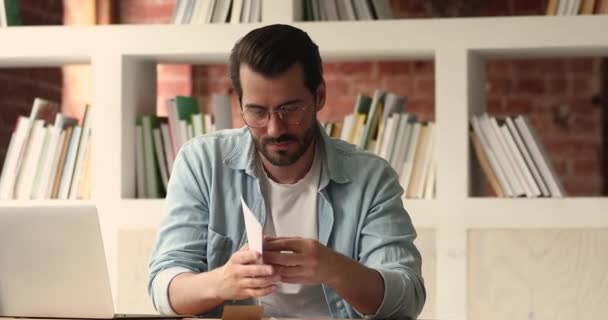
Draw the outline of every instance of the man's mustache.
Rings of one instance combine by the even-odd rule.
[[[277,138],[265,138],[263,141],[264,144],[280,143],[284,142],[295,141],[297,142],[298,140],[296,136],[287,134],[283,134],[285,135],[282,135]]]

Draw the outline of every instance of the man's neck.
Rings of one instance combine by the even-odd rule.
[[[261,162],[268,177],[274,181],[281,184],[294,184],[303,178],[309,171],[314,161],[316,145],[316,141],[313,141],[308,147],[304,154],[293,164],[288,166],[276,166],[270,163],[264,156],[260,155]]]

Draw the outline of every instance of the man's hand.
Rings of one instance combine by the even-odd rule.
[[[324,284],[332,288],[356,309],[365,314],[372,314],[376,312],[384,298],[384,280],[378,271],[369,268],[345,256],[330,249],[313,239],[295,238],[279,238],[265,237],[263,246],[264,250],[263,257],[264,263],[272,265],[283,282],[313,285]]]
[[[273,265],[282,282],[312,285],[327,283],[332,279],[333,271],[332,261],[335,261],[336,253],[323,245],[316,240],[300,238],[281,238],[265,237],[264,242],[264,252],[263,257],[264,263]]]
[[[276,283],[280,281],[281,279],[272,266],[265,264],[256,264],[256,261],[260,258],[260,254],[253,251],[248,251],[248,246],[245,246],[232,255],[228,262],[223,266],[217,269],[220,279],[217,291],[218,298],[225,300],[239,300],[264,296],[275,292],[277,288]]]

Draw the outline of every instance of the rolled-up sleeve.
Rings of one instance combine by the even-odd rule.
[[[179,274],[184,273],[191,272],[191,270],[181,267],[174,267],[172,268],[166,269],[158,273],[154,278],[152,284],[152,302],[155,308],[160,314],[165,315],[178,315],[173,309],[170,302],[169,297],[169,286],[172,280]]]
[[[426,299],[426,292],[421,272],[421,255],[413,242],[417,235],[410,218],[403,206],[402,199],[403,190],[399,184],[397,173],[386,167],[381,173],[372,202],[371,210],[365,215],[364,225],[361,232],[359,258],[360,262],[378,271],[383,278],[385,287],[383,301],[375,314],[369,315],[358,314],[367,318],[383,318],[415,319],[421,312]]]
[[[177,274],[188,271],[193,272],[202,272],[207,271],[207,234],[209,219],[207,200],[203,196],[207,194],[204,189],[205,185],[201,179],[200,165],[195,161],[195,155],[190,152],[189,144],[185,144],[177,155],[168,186],[166,199],[167,213],[160,223],[159,230],[149,261],[148,292],[155,307],[161,314],[174,314],[169,302],[168,289],[171,281]]]

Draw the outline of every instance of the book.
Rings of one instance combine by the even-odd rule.
[[[90,193],[90,189],[91,165],[91,150],[92,148],[90,139],[86,147],[85,160],[85,165],[79,186],[80,186],[78,192],[77,199],[91,199]]]
[[[322,6],[322,8],[325,14],[326,19],[324,20],[331,21],[337,21],[339,20],[337,4],[335,1],[322,1],[323,8]]]
[[[156,157],[156,153],[154,146],[153,130],[159,128],[158,119],[156,116],[144,115],[141,120],[143,139],[143,156],[145,172],[144,174],[145,178],[145,194],[146,198],[158,198],[162,195],[161,186],[160,169]]]
[[[567,13],[568,1],[571,1],[569,0],[558,0],[558,4],[555,13],[555,15],[561,16],[559,15],[564,15]]]
[[[45,191],[45,195],[42,197],[46,199],[53,199],[53,193],[52,195],[55,180],[57,176],[59,169],[59,165],[62,154],[63,147],[65,142],[65,138],[67,129],[61,131],[56,143],[55,148],[55,152],[54,156],[50,165],[51,167],[51,171],[48,177],[46,184]]]
[[[29,127],[30,118],[22,116],[18,116],[16,124],[11,137],[3,165],[2,172],[0,176],[0,199],[5,200],[13,198],[13,187],[15,180],[14,168],[16,168],[16,162],[18,161],[19,153],[22,147],[26,132]]]
[[[537,167],[532,158],[528,149],[523,141],[521,135],[515,126],[514,121],[509,116],[506,120],[507,126],[514,138],[518,148],[524,159],[526,164],[533,176],[542,196],[546,197],[550,196],[549,191]]]
[[[65,165],[68,152],[72,138],[73,132],[76,126],[66,128],[64,136],[63,134],[64,139],[61,143],[62,146],[58,162],[57,163],[57,167],[55,176],[53,180],[53,184],[50,197],[52,199],[57,199],[59,195],[59,191],[61,184],[62,178],[64,174]]]
[[[241,23],[241,15],[243,8],[243,2],[247,0],[232,0],[232,6],[230,16],[230,20],[229,20],[231,24],[236,24]]]
[[[425,162],[427,159],[431,141],[430,136],[430,130],[428,125],[423,125],[420,130],[419,136],[419,140],[417,144],[415,157],[413,165],[413,171],[411,176],[411,180],[408,185],[406,195],[409,198],[420,198],[421,191],[423,190],[425,173]]]
[[[424,150],[422,161],[422,167],[420,170],[418,183],[414,198],[425,198],[425,193],[426,185],[435,183],[429,179],[429,175],[432,170],[433,165],[434,161],[435,147],[435,143],[436,127],[435,123],[430,122],[426,124],[427,129],[426,146]],[[429,190],[433,187],[429,186]]]
[[[377,19],[382,20],[389,19],[393,19],[394,17],[389,0],[370,0],[371,7]]]
[[[44,126],[44,120],[35,120],[31,132],[27,147],[28,151],[23,158],[23,164],[19,173],[15,188],[16,189],[14,198],[26,200],[31,199],[31,194],[33,189],[33,185],[41,154],[43,151],[44,143],[47,137],[47,132]]]
[[[67,200],[69,196],[72,178],[74,173],[74,169],[79,145],[82,133],[82,126],[75,126],[72,131],[71,140],[70,138],[69,144],[66,155],[57,197],[59,199]]]
[[[184,3],[185,5],[186,0],[176,0],[176,3],[175,8],[172,14],[171,21],[172,24],[179,24],[178,21],[181,20],[185,8]]]
[[[41,159],[44,164],[41,174],[40,186],[37,191],[38,191],[34,198],[37,199],[50,199],[54,179],[57,173],[57,165],[60,157],[65,135],[65,130],[69,127],[74,126],[78,123],[77,119],[58,113],[57,112],[54,125],[50,129],[49,144],[46,159]]]
[[[174,158],[173,157],[171,142],[171,137],[169,133],[169,127],[167,123],[161,123],[160,127],[161,131],[162,138],[163,144],[163,149],[165,152],[165,156],[167,163],[167,167],[169,175],[170,175],[173,165]]]
[[[146,170],[145,169],[144,151],[143,134],[143,129],[140,121],[135,127],[136,155],[135,153],[136,176],[136,198],[146,198],[145,179]]]
[[[359,141],[358,146],[363,149],[368,149],[368,146],[371,140],[375,140],[377,136],[378,121],[381,121],[384,105],[384,98],[387,92],[380,90],[375,90],[366,119],[365,125],[363,126],[362,131],[361,137]]]
[[[21,25],[22,24],[20,12],[20,0],[0,0],[0,2],[3,2],[4,8],[0,7],[4,11],[0,11],[0,14],[4,15],[2,21],[4,27]]]
[[[232,128],[232,112],[230,100],[230,96],[223,94],[213,94],[212,97],[213,119],[214,121],[215,130],[219,130],[228,129]]]
[[[19,145],[15,145],[15,151],[17,155],[16,161],[12,164],[15,166],[8,169],[14,173],[14,175],[6,180],[7,196],[12,199],[15,192],[15,188],[21,178],[21,170],[28,152],[29,152],[31,135],[36,120],[43,120],[43,126],[51,123],[54,119],[59,107],[57,103],[40,98],[35,98],[32,107],[26,129]]]
[[[390,151],[394,148],[398,127],[400,117],[398,112],[390,115],[386,122],[385,128],[383,131],[383,137],[381,141],[381,145],[379,151],[377,154],[386,160],[390,162]]]
[[[85,105],[82,121],[82,127],[81,134],[77,148],[73,174],[72,181],[70,181],[69,196],[70,199],[76,199],[78,194],[80,179],[83,173],[84,169],[84,161],[86,150],[87,145],[88,145],[91,133],[91,114],[90,105]]]
[[[357,19],[355,11],[353,4],[351,0],[336,0],[337,8],[339,19],[345,21],[349,20],[353,21]]]
[[[352,0],[355,9],[357,20],[372,20],[374,19],[370,5],[368,1],[366,0]]]
[[[596,0],[598,1],[595,12],[597,14],[608,14],[608,0]]]
[[[379,123],[378,133],[377,146],[375,153],[378,154],[381,147],[383,143],[384,133],[385,128],[388,117],[393,114],[399,112],[403,112],[405,109],[406,97],[397,95],[391,92],[386,92],[384,100],[384,106],[381,119]]]
[[[533,177],[530,170],[524,161],[523,156],[517,147],[514,138],[506,125],[502,125],[500,129],[505,139],[509,153],[510,153],[515,161],[516,168],[520,173],[523,179],[522,183],[527,197],[537,197],[541,195],[540,190]]]
[[[250,0],[243,0],[243,5],[240,18],[240,22],[242,23],[246,23],[250,22],[249,19],[251,10],[251,6],[252,4]]]
[[[591,15],[594,13],[596,2],[595,0],[583,0],[581,4],[580,11],[579,13],[582,15]]]
[[[538,167],[543,179],[546,183],[552,197],[565,197],[566,193],[557,176],[554,169],[546,155],[539,140],[532,130],[526,118],[520,115],[514,120],[515,124],[523,139],[535,163]]]
[[[413,124],[412,130],[409,141],[406,148],[406,155],[401,171],[397,171],[400,173],[400,182],[406,193],[406,195],[411,181],[412,173],[414,169],[415,160],[417,155],[420,138],[420,132],[422,127],[422,123],[417,122]]]
[[[249,2],[251,2],[248,22],[252,23],[256,23],[261,21],[262,0],[249,0]]]
[[[5,27],[7,27],[6,14],[5,5],[3,0],[0,0],[0,28]]]
[[[213,8],[213,12],[211,18],[211,23],[226,23],[229,17],[229,14],[231,6],[231,0],[215,0],[215,5]]]
[[[504,197],[505,195],[491,166],[486,153],[483,148],[474,130],[470,131],[470,136],[474,151],[476,155],[482,169],[487,178],[490,185],[497,197]]]
[[[395,138],[391,154],[391,164],[396,172],[400,172],[404,163],[408,149],[409,142],[413,129],[413,125],[416,121],[412,115],[405,113],[400,113],[400,121],[398,134]]]
[[[38,161],[35,172],[34,177],[33,183],[30,192],[29,199],[42,199],[41,195],[41,191],[45,182],[43,176],[49,171],[50,165],[49,157],[50,149],[54,149],[55,146],[51,146],[51,140],[53,139],[52,128],[51,126],[45,126],[43,132],[44,138],[42,144]]]
[[[504,177],[510,188],[508,188],[510,196],[520,196],[524,194],[523,187],[519,184],[519,180],[515,177],[515,172],[508,159],[506,153],[499,136],[497,135],[497,131],[493,126],[492,122],[487,114],[483,114],[480,119],[480,124],[483,131],[483,135],[487,138],[489,148],[495,153],[498,164],[505,173]]]
[[[399,162],[401,157],[402,151],[407,145],[407,141],[405,140],[408,135],[408,119],[411,115],[404,113],[399,113],[399,121],[397,127],[397,133],[395,137],[394,144],[390,149],[388,154],[389,162],[395,171],[399,172],[399,167],[402,165]]]
[[[163,147],[163,144],[160,131],[160,128],[154,128],[153,131],[154,147],[156,158],[157,163],[160,173],[164,189],[167,190],[169,173],[168,173],[167,164]]]
[[[172,143],[173,159],[174,159],[182,145],[189,139],[189,135],[187,131],[187,126],[191,121],[192,114],[198,113],[198,103],[195,97],[183,96],[177,96],[167,101],[168,121]]]
[[[471,120],[471,124],[474,132],[479,140],[479,142],[487,157],[490,165],[496,177],[501,189],[503,194],[507,197],[513,197],[515,194],[512,189],[507,179],[505,169],[501,165],[498,159],[498,155],[496,154],[496,150],[492,148],[490,143],[489,138],[485,129],[482,125],[481,117],[474,116]]]
[[[547,7],[546,14],[546,15],[551,16],[552,16],[556,15],[557,11],[558,3],[559,0],[549,0]]]

